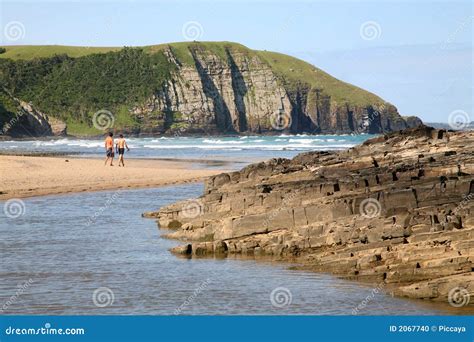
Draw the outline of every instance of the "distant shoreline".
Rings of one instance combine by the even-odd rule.
[[[337,136],[360,135],[379,135],[385,133],[375,133],[371,134],[367,133],[353,133],[355,134],[331,132],[321,133],[315,133],[309,132],[295,133],[283,131],[273,131],[258,133],[229,133],[227,134],[219,132],[212,132],[209,134],[203,132],[197,133],[188,133],[190,132],[176,134],[170,133],[146,133],[134,134],[129,132],[117,130],[118,133],[123,132],[123,134],[131,138],[158,138],[162,137],[167,138],[205,138],[214,137],[218,138],[227,137],[242,137],[246,136],[259,137],[273,137],[282,135],[293,136]],[[4,135],[0,135],[0,141],[30,141],[35,140],[42,141],[49,140],[72,139],[79,139],[90,140],[103,139],[107,132],[102,133],[104,134],[96,135],[56,135],[33,137],[22,136],[18,137]]]

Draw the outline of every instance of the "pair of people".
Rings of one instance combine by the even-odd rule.
[[[109,133],[109,134],[105,140],[106,157],[105,164],[106,166],[110,158],[110,166],[113,166],[114,152],[114,144],[113,133]],[[130,150],[122,134],[120,134],[119,138],[116,144],[115,143],[115,148],[118,153],[119,157],[119,167],[122,166],[124,167],[124,158],[125,148],[126,148],[128,152]]]

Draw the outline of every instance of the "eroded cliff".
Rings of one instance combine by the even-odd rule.
[[[0,87],[0,135],[6,135],[16,137],[25,137],[27,138],[45,136],[59,136],[66,135],[67,131],[67,127],[65,123],[58,119],[49,116],[39,111],[31,104],[17,99],[4,89]]]
[[[309,64],[295,58],[280,54],[263,51],[254,51],[239,45],[222,44],[218,49],[197,43],[176,47],[170,45],[162,50],[175,68],[166,84],[143,105],[134,108],[132,112],[145,122],[158,112],[165,130],[186,132],[237,133],[244,132],[259,133],[283,130],[295,133],[307,132],[312,133],[377,133],[399,130],[420,125],[421,121],[417,118],[406,120],[401,117],[395,107],[373,94],[338,80]]]
[[[45,115],[70,123],[80,134],[95,133],[100,135],[100,130],[119,130],[132,133],[162,133],[166,134],[207,133],[269,133],[282,131],[294,133],[376,133],[394,131],[418,125],[422,122],[416,118],[406,120],[399,115],[396,107],[372,93],[339,80],[310,64],[293,57],[273,52],[252,50],[239,44],[227,42],[188,42],[134,48],[112,49],[107,52],[75,47],[30,47],[33,53],[37,48],[44,53],[50,50],[56,54],[64,49],[64,54],[38,58],[22,55],[23,48],[15,55],[15,47],[6,47],[6,53],[0,56],[0,81],[13,96],[31,104]],[[113,117],[107,126],[98,125],[94,120],[100,110],[110,112]],[[70,57],[75,50],[78,56]]]

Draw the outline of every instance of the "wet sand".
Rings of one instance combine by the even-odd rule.
[[[198,168],[193,162],[176,160],[172,161],[143,159],[129,159],[125,161],[126,167],[118,167],[118,160],[114,159],[114,167],[104,166],[104,159],[65,157],[45,157],[0,155],[0,200],[46,195],[118,189],[126,189],[152,187],[201,181],[206,177],[223,172],[223,169],[208,169]]]

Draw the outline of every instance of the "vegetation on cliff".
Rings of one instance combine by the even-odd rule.
[[[290,56],[272,52],[251,50],[242,45],[229,42],[184,42],[149,46],[137,48],[49,46],[6,46],[4,53],[0,54],[0,81],[7,91],[17,98],[33,104],[35,108],[50,116],[68,123],[70,133],[95,134],[101,132],[93,127],[92,118],[95,112],[104,109],[112,111],[115,116],[115,128],[137,131],[144,127],[164,131],[184,124],[174,120],[177,112],[181,116],[181,108],[192,102],[202,102],[201,107],[188,106],[187,122],[200,121],[195,116],[213,116],[216,122],[224,122],[229,131],[244,131],[248,128],[257,132],[264,126],[269,126],[269,115],[285,105],[276,94],[272,103],[261,106],[254,106],[252,114],[247,108],[257,101],[254,96],[261,86],[250,77],[263,71],[251,69],[264,65],[277,79],[288,99],[292,117],[303,116],[294,121],[293,131],[342,132],[355,130],[356,116],[363,117],[362,112],[390,105],[376,95],[337,79],[310,64]],[[397,129],[403,121],[394,108],[385,112],[391,123],[380,122],[374,130]],[[226,79],[220,85],[216,80],[229,69],[234,98],[226,98]],[[176,89],[177,79],[187,77],[179,73],[184,70],[194,70],[198,79],[185,79],[183,83],[187,89]],[[0,120],[5,121],[14,114],[6,109],[0,113]],[[320,122],[328,122],[332,112],[339,117],[332,126]],[[275,85],[274,89],[261,89],[279,94],[280,90]],[[247,75],[240,69],[242,65],[248,65],[249,69]],[[6,108],[8,101],[2,97],[0,104]],[[321,117],[311,119],[317,124],[311,124],[310,115]],[[236,127],[231,127],[236,120],[242,122]],[[159,103],[152,103],[153,99],[160,96]],[[245,120],[256,123],[247,127]],[[300,92],[304,92],[305,100],[301,100]]]

